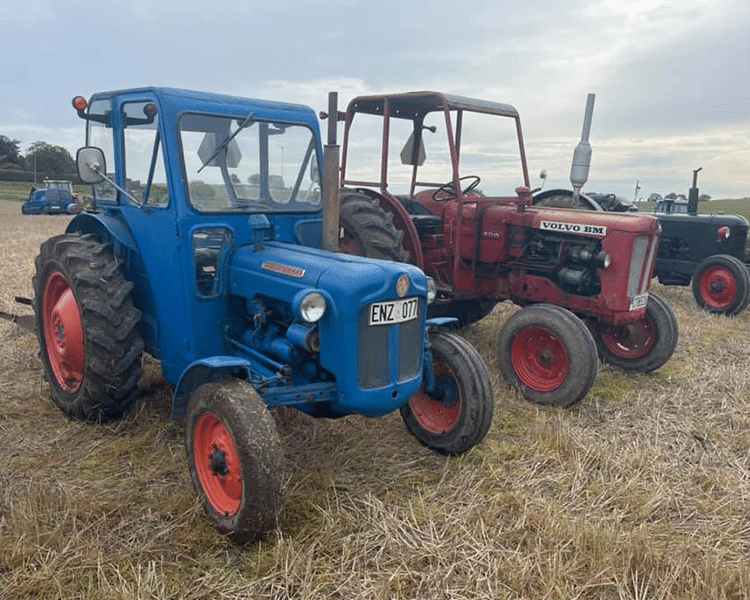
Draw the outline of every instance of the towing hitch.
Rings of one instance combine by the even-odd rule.
[[[0,318],[14,322],[16,325],[33,333],[36,329],[36,320],[34,315],[17,315],[0,311]],[[14,297],[15,301],[20,304],[32,306],[32,299],[21,297]]]

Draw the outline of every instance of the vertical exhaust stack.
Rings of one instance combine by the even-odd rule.
[[[688,202],[688,214],[693,215],[697,215],[698,202],[699,196],[699,191],[697,185],[697,175],[702,169],[702,167],[693,171],[693,177],[692,186],[689,191]]]
[[[591,160],[592,151],[588,141],[590,132],[594,104],[595,94],[589,93],[587,97],[587,102],[585,112],[581,139],[574,151],[571,170],[570,179],[573,189],[573,198],[574,206],[578,205],[581,189],[586,182],[588,177]]]
[[[338,110],[337,103],[337,92],[330,92],[328,100],[328,130],[327,143],[324,148],[324,169],[323,184],[324,188],[323,203],[323,249],[334,252],[338,252],[339,230],[339,147],[337,143]]]

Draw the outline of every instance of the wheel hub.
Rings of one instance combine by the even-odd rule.
[[[226,476],[229,472],[228,466],[226,458],[226,453],[219,448],[215,442],[212,446],[213,450],[208,456],[209,460],[209,468],[214,476]]]
[[[554,356],[552,351],[548,349],[545,349],[540,352],[538,359],[539,358],[540,365],[541,364],[548,367],[553,363]]]
[[[511,358],[514,370],[521,383],[530,389],[540,392],[551,392],[562,386],[567,377],[569,366],[567,350],[559,338],[551,331],[544,327],[538,326],[531,326],[521,331],[514,339],[511,346]]]

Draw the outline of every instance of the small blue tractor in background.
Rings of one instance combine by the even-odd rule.
[[[74,193],[71,181],[61,180],[44,180],[44,188],[38,189],[32,188],[29,197],[21,206],[22,214],[76,214],[81,212],[81,206],[78,201],[78,196]]]
[[[493,398],[489,373],[477,351],[460,337],[435,327],[446,320],[427,320],[427,305],[434,297],[434,283],[416,266],[323,251],[322,146],[317,117],[310,107],[165,88],[142,88],[94,94],[89,100],[77,96],[72,103],[87,125],[86,146],[76,154],[80,178],[94,187],[93,198],[62,234],[42,243],[34,277],[36,329],[54,402],[69,416],[90,422],[120,417],[137,395],[144,351],[160,361],[164,378],[175,386],[171,416],[185,419],[186,450],[192,478],[206,510],[221,530],[239,542],[274,529],[282,501],[283,463],[280,439],[268,408],[292,406],[314,417],[335,418],[352,414],[379,416],[399,409],[408,430],[425,446],[449,456],[465,452],[483,439],[492,421]]]

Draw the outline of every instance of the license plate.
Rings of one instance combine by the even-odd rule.
[[[629,310],[635,310],[647,306],[648,299],[649,293],[632,296]]]
[[[399,323],[416,319],[418,315],[418,297],[384,302],[374,303],[369,306],[369,323],[371,326],[380,325],[385,325]]]

